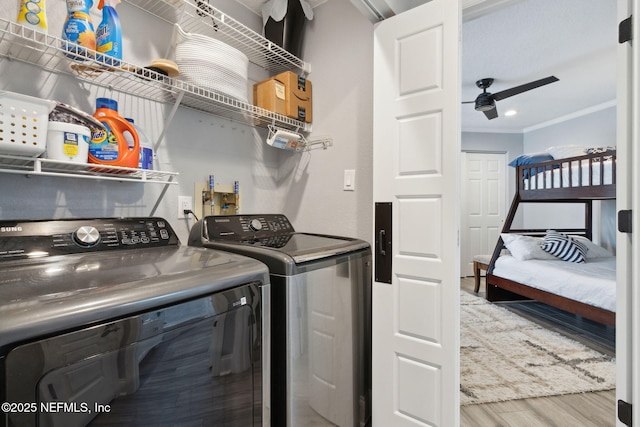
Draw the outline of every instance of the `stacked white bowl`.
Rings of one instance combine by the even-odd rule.
[[[204,35],[184,32],[177,23],[175,26],[177,31],[175,53],[175,60],[180,70],[180,78],[197,86],[215,91],[238,99],[247,103],[248,79],[248,57],[240,51],[229,45],[216,39]]]

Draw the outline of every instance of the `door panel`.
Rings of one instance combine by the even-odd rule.
[[[374,32],[374,202],[392,202],[392,283],[373,282],[373,426],[456,426],[459,421],[459,291],[458,192],[459,188],[458,165],[460,148],[459,131],[459,40],[460,16],[457,2],[434,0],[426,4],[381,22]]]
[[[461,253],[461,272],[463,276],[473,276],[473,256],[481,254],[491,254],[494,248],[502,228],[506,212],[506,154],[494,153],[469,153],[462,154],[462,182]]]

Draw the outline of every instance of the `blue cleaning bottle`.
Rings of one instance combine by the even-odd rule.
[[[70,52],[67,56],[79,60],[89,59],[93,57],[93,53],[96,49],[96,38],[90,12],[90,10],[93,4],[93,0],[67,0],[67,16],[63,26],[62,39],[78,45],[81,47],[65,43],[64,49]],[[72,55],[72,53],[80,53],[81,56]]]
[[[102,10],[102,20],[96,31],[96,49],[99,54],[97,59],[107,64],[116,66],[120,64],[120,60],[122,60],[122,33],[120,21],[117,13],[115,7],[121,0],[100,0],[98,7],[99,10]]]

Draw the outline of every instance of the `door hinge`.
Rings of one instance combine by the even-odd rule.
[[[632,40],[632,16],[620,22],[619,27],[619,43],[621,44]]]
[[[618,418],[621,422],[630,427],[632,426],[632,405],[622,400],[618,400],[617,410],[618,414]]]
[[[619,210],[618,213],[618,231],[625,233],[632,233],[632,210]]]

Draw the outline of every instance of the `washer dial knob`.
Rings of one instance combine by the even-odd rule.
[[[98,230],[92,226],[82,226],[75,231],[72,236],[75,243],[83,247],[92,247],[99,243],[100,239],[100,235]]]
[[[255,231],[260,231],[262,228],[262,222],[258,219],[252,219],[249,224],[249,226],[250,230]]]

